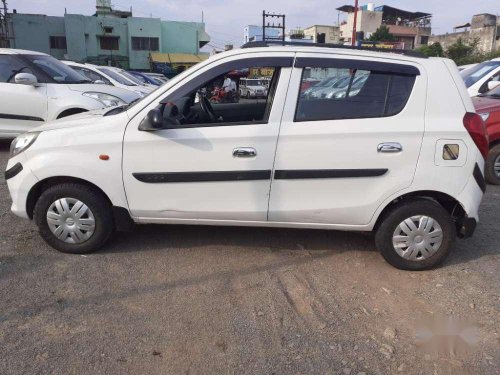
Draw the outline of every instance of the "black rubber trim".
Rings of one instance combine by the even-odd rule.
[[[112,208],[113,214],[114,219],[115,229],[120,232],[127,232],[131,230],[133,226],[134,223],[131,217],[129,212],[126,208],[117,206],[113,206]]]
[[[156,173],[133,173],[133,176],[139,181],[147,183],[168,183],[191,182],[212,182],[235,181],[258,180],[269,180],[271,177],[271,170],[249,170],[247,171],[220,171],[198,172],[178,172]]]
[[[486,192],[486,188],[487,186],[482,172],[477,163],[476,163],[474,168],[473,175],[477,183],[483,192],[484,193]]]
[[[477,221],[473,218],[464,218],[462,222],[460,223],[460,227],[458,233],[458,237],[464,239],[472,237],[475,231],[477,225]]]
[[[350,178],[373,177],[381,176],[387,173],[389,169],[321,169],[319,170],[276,170],[274,176],[275,179],[317,179],[340,178]]]
[[[20,115],[8,114],[0,113],[0,118],[5,119],[19,120],[30,121],[38,121],[42,122],[45,120],[44,119],[37,117]]]
[[[356,69],[397,74],[411,75],[413,76],[420,75],[420,70],[414,66],[403,64],[361,60],[349,59],[325,58],[318,58],[298,57],[295,61],[294,67],[301,68],[309,67],[320,68],[335,68]]]
[[[12,178],[18,174],[23,170],[23,166],[19,162],[17,163],[9,169],[5,171],[5,180]]]

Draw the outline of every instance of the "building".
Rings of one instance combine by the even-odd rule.
[[[429,45],[438,42],[446,49],[451,45],[455,43],[461,38],[466,44],[475,41],[473,40],[478,40],[478,49],[483,52],[489,52],[497,50],[500,50],[500,17],[492,14],[479,14],[473,16],[471,22],[455,27],[455,32],[441,35],[434,35],[430,36]],[[456,32],[456,30],[461,30],[463,31]]]
[[[373,2],[358,8],[357,14],[356,31],[362,33],[364,39],[368,39],[379,27],[383,25],[388,27],[391,34],[395,37],[396,41],[401,43],[405,49],[413,49],[428,44],[429,38],[431,34],[431,14],[422,12],[411,12],[402,10],[385,5],[375,7]],[[340,38],[346,43],[351,43],[354,20],[354,7],[350,5],[345,5],[336,9],[339,11],[347,13],[347,20],[340,25]]]
[[[304,36],[312,39],[314,43],[327,43],[336,44],[340,42],[340,28],[337,26],[317,25],[313,25],[303,30]]]
[[[254,42],[263,40],[263,30],[262,26],[249,25],[244,28],[243,43]],[[272,38],[276,38],[280,37],[280,33],[278,29],[266,28],[266,38],[268,37]]]
[[[210,41],[210,37],[205,31],[205,23],[191,22],[163,21],[158,18],[152,18],[132,17],[132,11],[116,11],[111,8],[109,0],[96,0],[96,13],[92,16],[69,14],[59,17],[34,14],[22,14],[15,11],[8,14],[10,28],[10,47],[37,51],[46,53],[60,59],[67,59],[82,62],[89,62],[104,65],[114,65],[132,69],[145,70],[150,69],[150,54],[154,52],[199,55],[202,47]]]

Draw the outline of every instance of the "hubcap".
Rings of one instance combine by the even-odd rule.
[[[494,162],[494,170],[496,177],[500,178],[500,155],[498,155]]]
[[[51,204],[47,212],[47,221],[49,228],[54,235],[60,240],[67,243],[78,244],[87,241],[93,234],[95,230],[95,219],[93,214],[87,205],[77,199],[71,198],[61,198]]]
[[[399,224],[393,234],[393,247],[398,254],[405,259],[416,261],[420,261],[428,258],[435,254],[439,249],[443,240],[443,234],[442,229],[438,222],[429,216],[418,215],[407,219]]]

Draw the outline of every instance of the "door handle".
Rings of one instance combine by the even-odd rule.
[[[240,147],[233,149],[233,157],[237,157],[246,158],[253,157],[257,156],[257,153],[255,149],[250,147]]]
[[[396,153],[400,152],[404,149],[403,148],[401,144],[396,142],[386,142],[378,145],[377,150],[378,152],[385,153]]]

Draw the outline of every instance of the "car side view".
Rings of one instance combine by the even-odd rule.
[[[457,237],[466,238],[473,234],[478,218],[478,208],[485,190],[483,171],[488,148],[488,139],[482,118],[477,114],[456,66],[450,59],[420,57],[404,51],[384,52],[337,46],[276,46],[251,42],[243,48],[219,54],[183,72],[147,96],[132,104],[73,116],[64,120],[46,124],[19,137],[13,142],[5,176],[12,199],[12,211],[18,216],[35,221],[44,240],[59,251],[79,254],[97,250],[107,242],[115,231],[125,230],[133,223],[285,227],[374,232],[376,247],[390,264],[401,269],[422,270],[438,266],[453,249]],[[230,72],[252,71],[259,68],[269,71],[269,86],[264,100],[242,100],[236,103],[212,102],[210,94]],[[342,95],[312,97],[303,93],[312,84],[326,81],[330,76],[350,81]],[[440,101],[447,97],[446,107]]]

